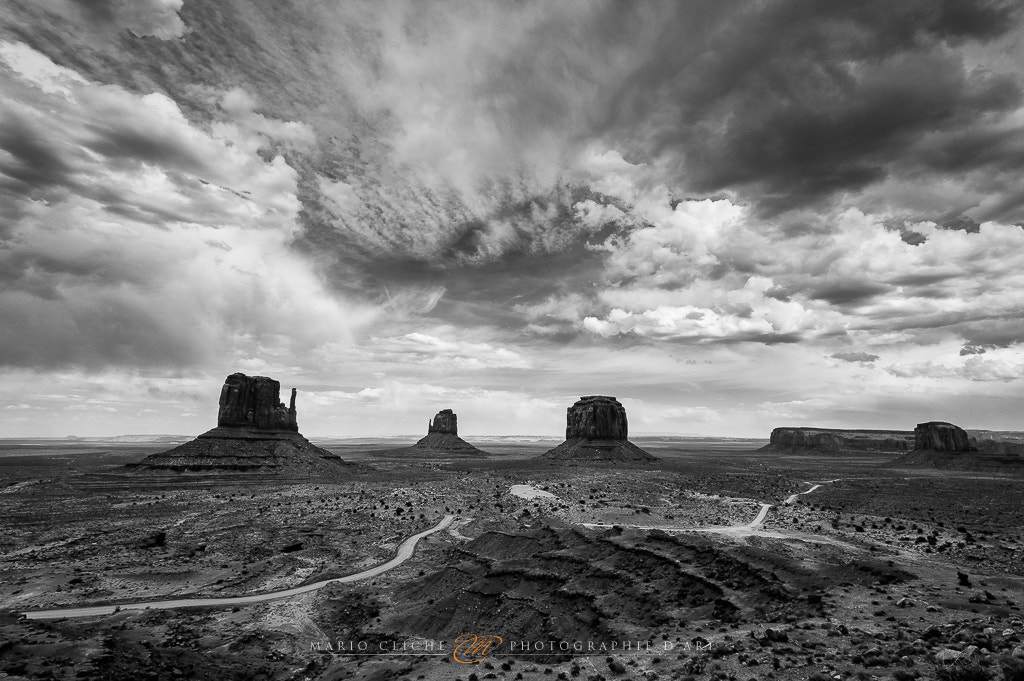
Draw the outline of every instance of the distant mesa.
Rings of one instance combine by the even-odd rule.
[[[852,430],[800,427],[780,427],[772,430],[769,442],[762,450],[784,453],[824,453],[859,452],[900,453],[913,449],[914,444],[914,433],[909,431],[871,430]]]
[[[443,409],[434,416],[433,420],[428,422],[428,434],[410,447],[396,450],[390,450],[381,454],[414,457],[467,457],[486,456],[489,454],[470,444],[458,436],[457,416],[452,409]]]
[[[947,422],[934,421],[918,424],[915,430],[915,449],[890,464],[897,468],[903,467],[966,470],[1021,471],[1024,467],[1024,446],[1019,442],[972,438],[964,429]]]
[[[628,441],[628,425],[624,407],[613,396],[583,396],[567,410],[566,440],[556,447],[542,454],[543,458],[562,460],[620,460],[647,461],[656,460],[653,456]]]
[[[340,457],[311,443],[298,432],[296,406],[296,390],[292,388],[289,406],[280,403],[280,383],[272,378],[234,373],[226,378],[219,400],[217,427],[176,448],[149,456],[140,463],[129,465],[135,470],[145,472],[210,472],[249,471],[301,477],[336,476],[347,464]]]
[[[948,422],[931,421],[917,425],[914,432],[915,442],[914,450],[924,450],[958,452],[964,452],[977,451],[965,430]]]

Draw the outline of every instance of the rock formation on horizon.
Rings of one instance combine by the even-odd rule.
[[[995,471],[1019,473],[1024,469],[1024,439],[1019,432],[974,431],[970,433],[955,425],[947,422],[928,422],[919,424],[915,430],[915,449],[892,463],[892,467],[923,468],[984,471]]]
[[[227,377],[220,396],[218,414],[218,427],[246,427],[264,430],[285,430],[298,432],[296,413],[296,389],[292,388],[289,408],[280,402],[280,383],[273,379],[261,376],[251,377],[241,373],[235,373]]]
[[[146,457],[142,462],[130,465],[132,469],[144,472],[197,472],[220,473],[231,471],[249,471],[298,476],[335,477],[347,464],[338,456],[312,444],[297,431],[296,390],[292,388],[289,407],[280,402],[280,383],[272,378],[234,373],[226,378],[219,399],[216,427],[173,449]]]
[[[798,453],[803,452],[841,452],[846,451],[869,452],[887,452],[900,453],[908,451],[913,445],[913,433],[909,431],[834,429],[802,427],[780,427],[772,430],[769,443],[761,450]]]
[[[614,397],[593,395],[583,397],[567,409],[566,440],[540,457],[551,459],[604,460],[655,460],[653,456],[628,441],[628,424],[624,407]]]
[[[419,455],[435,455],[446,456],[459,455],[482,456],[488,454],[458,437],[457,424],[457,415],[450,409],[443,409],[436,414],[432,421],[428,422],[428,432],[426,436],[410,447],[404,450],[406,454]]]
[[[946,422],[934,421],[918,424],[914,430],[915,442],[914,450],[923,450],[957,452],[964,452],[977,451],[965,430],[953,424]]]
[[[437,413],[432,421],[428,423],[428,434],[434,433],[458,435],[457,428],[457,415],[450,409],[443,409]]]

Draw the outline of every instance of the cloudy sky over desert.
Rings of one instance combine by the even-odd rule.
[[[1021,429],[1024,410],[1024,9],[1010,1],[532,2],[379,2],[196,0],[6,0],[0,14],[0,437],[199,432],[214,425],[220,385],[229,372],[268,375],[299,389],[299,426],[306,435],[420,434],[436,410],[454,408],[463,434],[560,434],[568,405],[582,394],[615,394],[628,409],[631,432],[765,437],[774,425],[901,428],[937,418],[971,428]]]

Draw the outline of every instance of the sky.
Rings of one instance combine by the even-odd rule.
[[[297,420],[306,436],[418,435],[438,409],[455,409],[463,435],[556,435],[564,431],[566,407],[585,394],[615,395],[627,409],[631,433],[765,437],[776,426],[912,429],[918,421],[947,420],[968,428],[1024,430],[1024,8],[1010,0],[497,1],[6,0],[0,8],[0,437],[202,432],[215,425],[220,385],[233,372],[270,376],[299,391]]]

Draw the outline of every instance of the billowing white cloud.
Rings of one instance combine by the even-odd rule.
[[[397,359],[408,363],[427,364],[437,367],[472,370],[506,368],[515,369],[524,369],[530,366],[529,361],[521,354],[508,348],[498,347],[488,343],[472,342],[459,339],[445,339],[425,333],[415,332],[396,337],[371,339],[368,344],[374,354],[382,355],[384,360]]]
[[[778,342],[843,337],[879,348],[888,344],[956,336],[971,345],[1015,343],[1024,340],[1024,331],[1010,327],[1024,305],[1024,228],[985,222],[974,232],[944,229],[931,222],[906,224],[896,228],[885,216],[868,215],[851,208],[825,218],[817,229],[791,232],[765,221],[728,199],[671,201],[666,187],[650,184],[651,168],[626,163],[617,153],[591,151],[579,163],[591,183],[627,204],[626,210],[580,204],[578,209],[587,221],[603,223],[605,210],[626,228],[592,247],[606,253],[602,285],[590,300],[580,301],[577,293],[562,296],[564,309],[584,311],[575,321],[580,329],[608,338],[622,334],[675,339]],[[558,298],[526,311],[560,307]]]
[[[1006,382],[1024,378],[1024,350],[1018,347],[996,350],[985,355],[976,355],[940,361],[930,360],[922,362],[893,364],[886,369],[889,373],[900,378],[919,379],[943,379],[958,378],[981,382],[998,381]]]
[[[328,291],[310,264],[292,251],[290,244],[297,230],[296,172],[280,155],[265,160],[258,152],[267,142],[266,134],[294,133],[291,140],[302,139],[301,128],[279,128],[262,117],[248,115],[237,92],[231,108],[242,120],[217,123],[209,133],[190,124],[174,102],[162,94],[135,95],[117,87],[92,84],[22,46],[6,46],[0,53],[7,65],[0,106],[9,116],[0,126],[0,192],[8,214],[0,250],[0,312],[7,322],[0,331],[3,364],[25,366],[204,366],[258,349],[310,347],[347,337],[376,317],[373,307],[346,302]]]
[[[318,186],[323,195],[333,204],[333,208],[342,214],[352,214],[358,212],[362,205],[361,201],[352,186],[342,181],[335,181],[322,177],[318,177]]]

